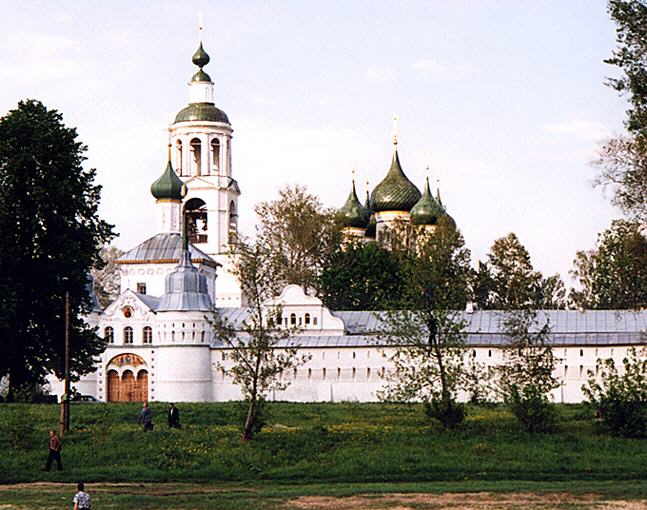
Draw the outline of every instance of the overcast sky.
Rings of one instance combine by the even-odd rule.
[[[356,167],[362,197],[367,179],[373,188],[384,176],[390,163],[392,116],[399,115],[399,157],[409,178],[421,188],[429,165],[431,182],[439,181],[443,199],[463,234],[475,261],[484,257],[494,240],[514,231],[529,250],[536,268],[549,275],[559,271],[566,280],[576,250],[593,248],[597,234],[620,215],[600,189],[591,188],[595,171],[590,165],[599,141],[622,130],[625,102],[603,82],[617,71],[603,63],[615,46],[615,30],[602,0],[356,1],[109,1],[105,2],[1,0],[0,115],[14,107],[21,98],[36,98],[59,110],[88,146],[89,165],[98,168],[98,181],[104,186],[101,213],[121,233],[115,244],[125,250],[155,234],[155,207],[148,188],[165,167],[168,123],[187,102],[187,83],[195,69],[190,61],[198,41],[197,20],[201,11],[206,27],[202,37],[212,62],[205,68],[215,82],[216,104],[227,113],[234,128],[233,169],[241,188],[240,220],[243,230],[252,231],[255,220],[252,208],[256,202],[275,198],[284,184],[303,184],[329,207],[341,207],[349,191],[352,167]]]

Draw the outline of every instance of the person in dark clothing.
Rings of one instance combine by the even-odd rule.
[[[48,446],[49,452],[45,468],[43,469],[46,471],[50,471],[51,467],[53,461],[56,461],[58,470],[63,470],[62,463],[60,452],[61,452],[62,444],[55,430],[49,430],[49,441]]]
[[[143,426],[143,430],[146,431],[153,430],[152,414],[152,410],[148,406],[147,402],[144,402],[138,418],[138,423]]]
[[[170,403],[169,406],[167,416],[168,414],[168,424],[169,428],[181,428],[180,421],[180,415],[179,410],[174,403]]]

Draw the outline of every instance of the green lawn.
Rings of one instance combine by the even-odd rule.
[[[0,480],[4,483],[44,481],[69,482],[81,479],[92,482],[190,482],[298,485],[334,482],[347,484],[457,482],[466,490],[479,487],[485,482],[497,482],[494,486],[514,488],[524,481],[555,482],[586,482],[646,480],[647,476],[647,441],[617,438],[596,431],[592,418],[583,406],[558,406],[562,418],[559,433],[532,435],[523,432],[509,412],[501,407],[490,408],[470,407],[467,422],[458,430],[446,431],[426,418],[418,405],[354,404],[303,404],[277,403],[269,405],[268,427],[252,442],[241,442],[238,424],[241,412],[240,404],[181,404],[183,429],[169,431],[165,424],[165,404],[152,404],[156,419],[155,431],[143,433],[135,422],[139,406],[135,404],[72,405],[72,432],[64,438],[63,459],[65,472],[41,472],[46,457],[47,429],[57,426],[57,405],[0,404]]]

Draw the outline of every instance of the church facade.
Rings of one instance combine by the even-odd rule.
[[[229,253],[238,236],[238,201],[241,191],[232,171],[232,126],[227,115],[215,105],[214,83],[204,69],[210,60],[201,43],[192,60],[197,69],[189,85],[189,104],[178,113],[170,127],[168,163],[150,190],[156,205],[158,221],[152,236],[120,257],[121,291],[116,300],[103,310],[97,308],[86,318],[106,343],[106,349],[96,361],[96,370],[75,383],[76,390],[107,402],[134,401],[209,402],[241,399],[241,393],[226,373],[231,364],[230,349],[215,336],[211,324],[216,314],[239,326],[249,314]],[[389,360],[394,348],[379,337],[380,313],[330,310],[316,297],[305,294],[301,288],[291,285],[265,306],[282,305],[283,323],[299,330],[293,339],[310,359],[306,364],[285,375],[291,382],[287,390],[271,395],[271,399],[301,401],[376,401],[391,367]],[[620,362],[630,347],[646,344],[642,333],[647,330],[647,311],[548,311],[540,315],[552,323],[551,342],[560,361],[556,374],[563,384],[552,393],[556,402],[577,402],[582,400],[581,386],[598,359],[611,357]],[[456,226],[437,193],[433,198],[427,181],[423,194],[407,178],[401,166],[395,139],[392,161],[386,176],[362,205],[354,187],[341,210],[346,237],[366,241],[378,238],[395,221],[406,221],[431,231],[440,225]],[[500,311],[465,311],[467,352],[476,361],[492,367],[501,363],[504,340]],[[51,379],[52,392],[62,394],[62,382]]]

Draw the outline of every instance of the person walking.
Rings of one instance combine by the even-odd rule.
[[[59,471],[63,469],[62,465],[61,454],[62,444],[55,430],[49,430],[49,436],[48,449],[49,451],[47,460],[46,465],[44,469],[46,471],[50,471],[53,460],[57,462],[57,467]]]
[[[73,498],[73,503],[74,505],[73,510],[91,510],[91,500],[90,496],[84,489],[84,482],[78,482],[77,487],[77,492]]]
[[[167,414],[168,420],[168,424],[169,428],[181,428],[180,421],[180,414],[179,410],[174,403],[170,403]]]
[[[143,426],[143,431],[153,431],[153,424],[152,420],[153,416],[152,411],[148,406],[148,402],[144,402],[138,418],[138,423]]]

